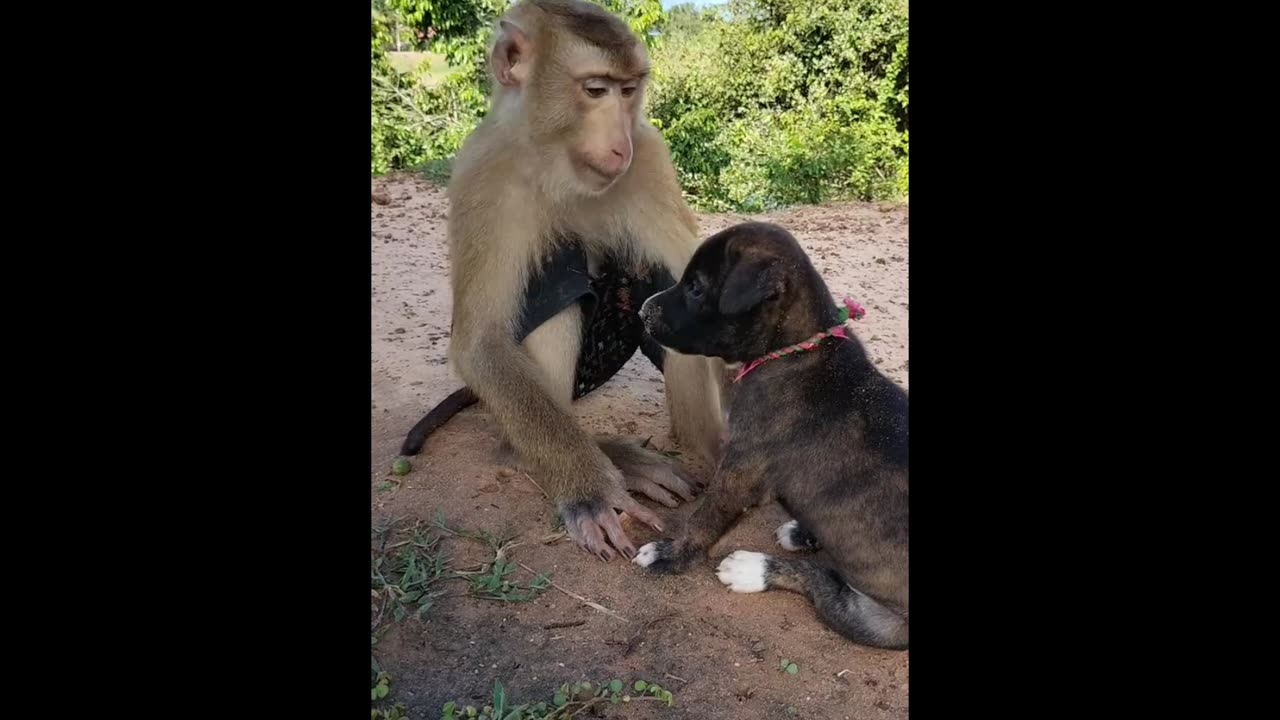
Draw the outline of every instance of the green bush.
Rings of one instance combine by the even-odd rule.
[[[726,6],[699,11],[685,5],[664,13],[658,0],[605,0],[599,3],[623,16],[649,43],[654,69],[648,112],[667,140],[688,201],[701,209],[759,211],[785,205],[843,199],[878,199],[908,197],[909,38],[907,0],[734,0]],[[508,6],[508,0],[384,0],[382,21],[374,4],[372,167],[375,173],[430,164],[437,168],[452,155],[486,112],[488,83],[484,66],[493,20]],[[397,75],[384,60],[391,33],[386,29],[395,17],[421,28],[432,49],[446,54],[456,72],[437,84],[423,83],[420,74]]]

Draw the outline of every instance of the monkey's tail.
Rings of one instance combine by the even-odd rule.
[[[411,429],[402,445],[400,454],[404,456],[413,456],[418,454],[428,438],[433,432],[444,424],[455,414],[477,402],[478,398],[471,389],[465,386],[451,394],[430,411]]]

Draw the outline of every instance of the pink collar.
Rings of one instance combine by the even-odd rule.
[[[860,319],[866,315],[865,310],[850,298],[846,297],[843,302],[845,307],[841,308],[841,319],[840,323],[799,343],[776,350],[754,360],[742,368],[733,381],[738,382],[750,372],[766,362],[799,352],[816,349],[820,342],[830,337],[848,339],[846,323],[849,319]]]

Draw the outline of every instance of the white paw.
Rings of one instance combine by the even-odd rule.
[[[794,552],[803,548],[792,543],[792,533],[798,526],[798,521],[792,520],[783,524],[776,529],[775,534],[779,545],[786,550]]]
[[[640,547],[632,562],[643,567],[648,567],[658,558],[657,549],[657,543],[652,542]]]
[[[725,558],[718,566],[717,573],[719,580],[733,591],[740,593],[749,593],[760,592],[765,589],[765,573],[768,556],[762,553],[739,550],[734,552]]]

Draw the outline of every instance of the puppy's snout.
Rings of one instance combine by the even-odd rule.
[[[639,313],[641,319],[646,329],[651,333],[660,315],[660,309],[654,301],[657,295],[650,297],[643,303]]]

